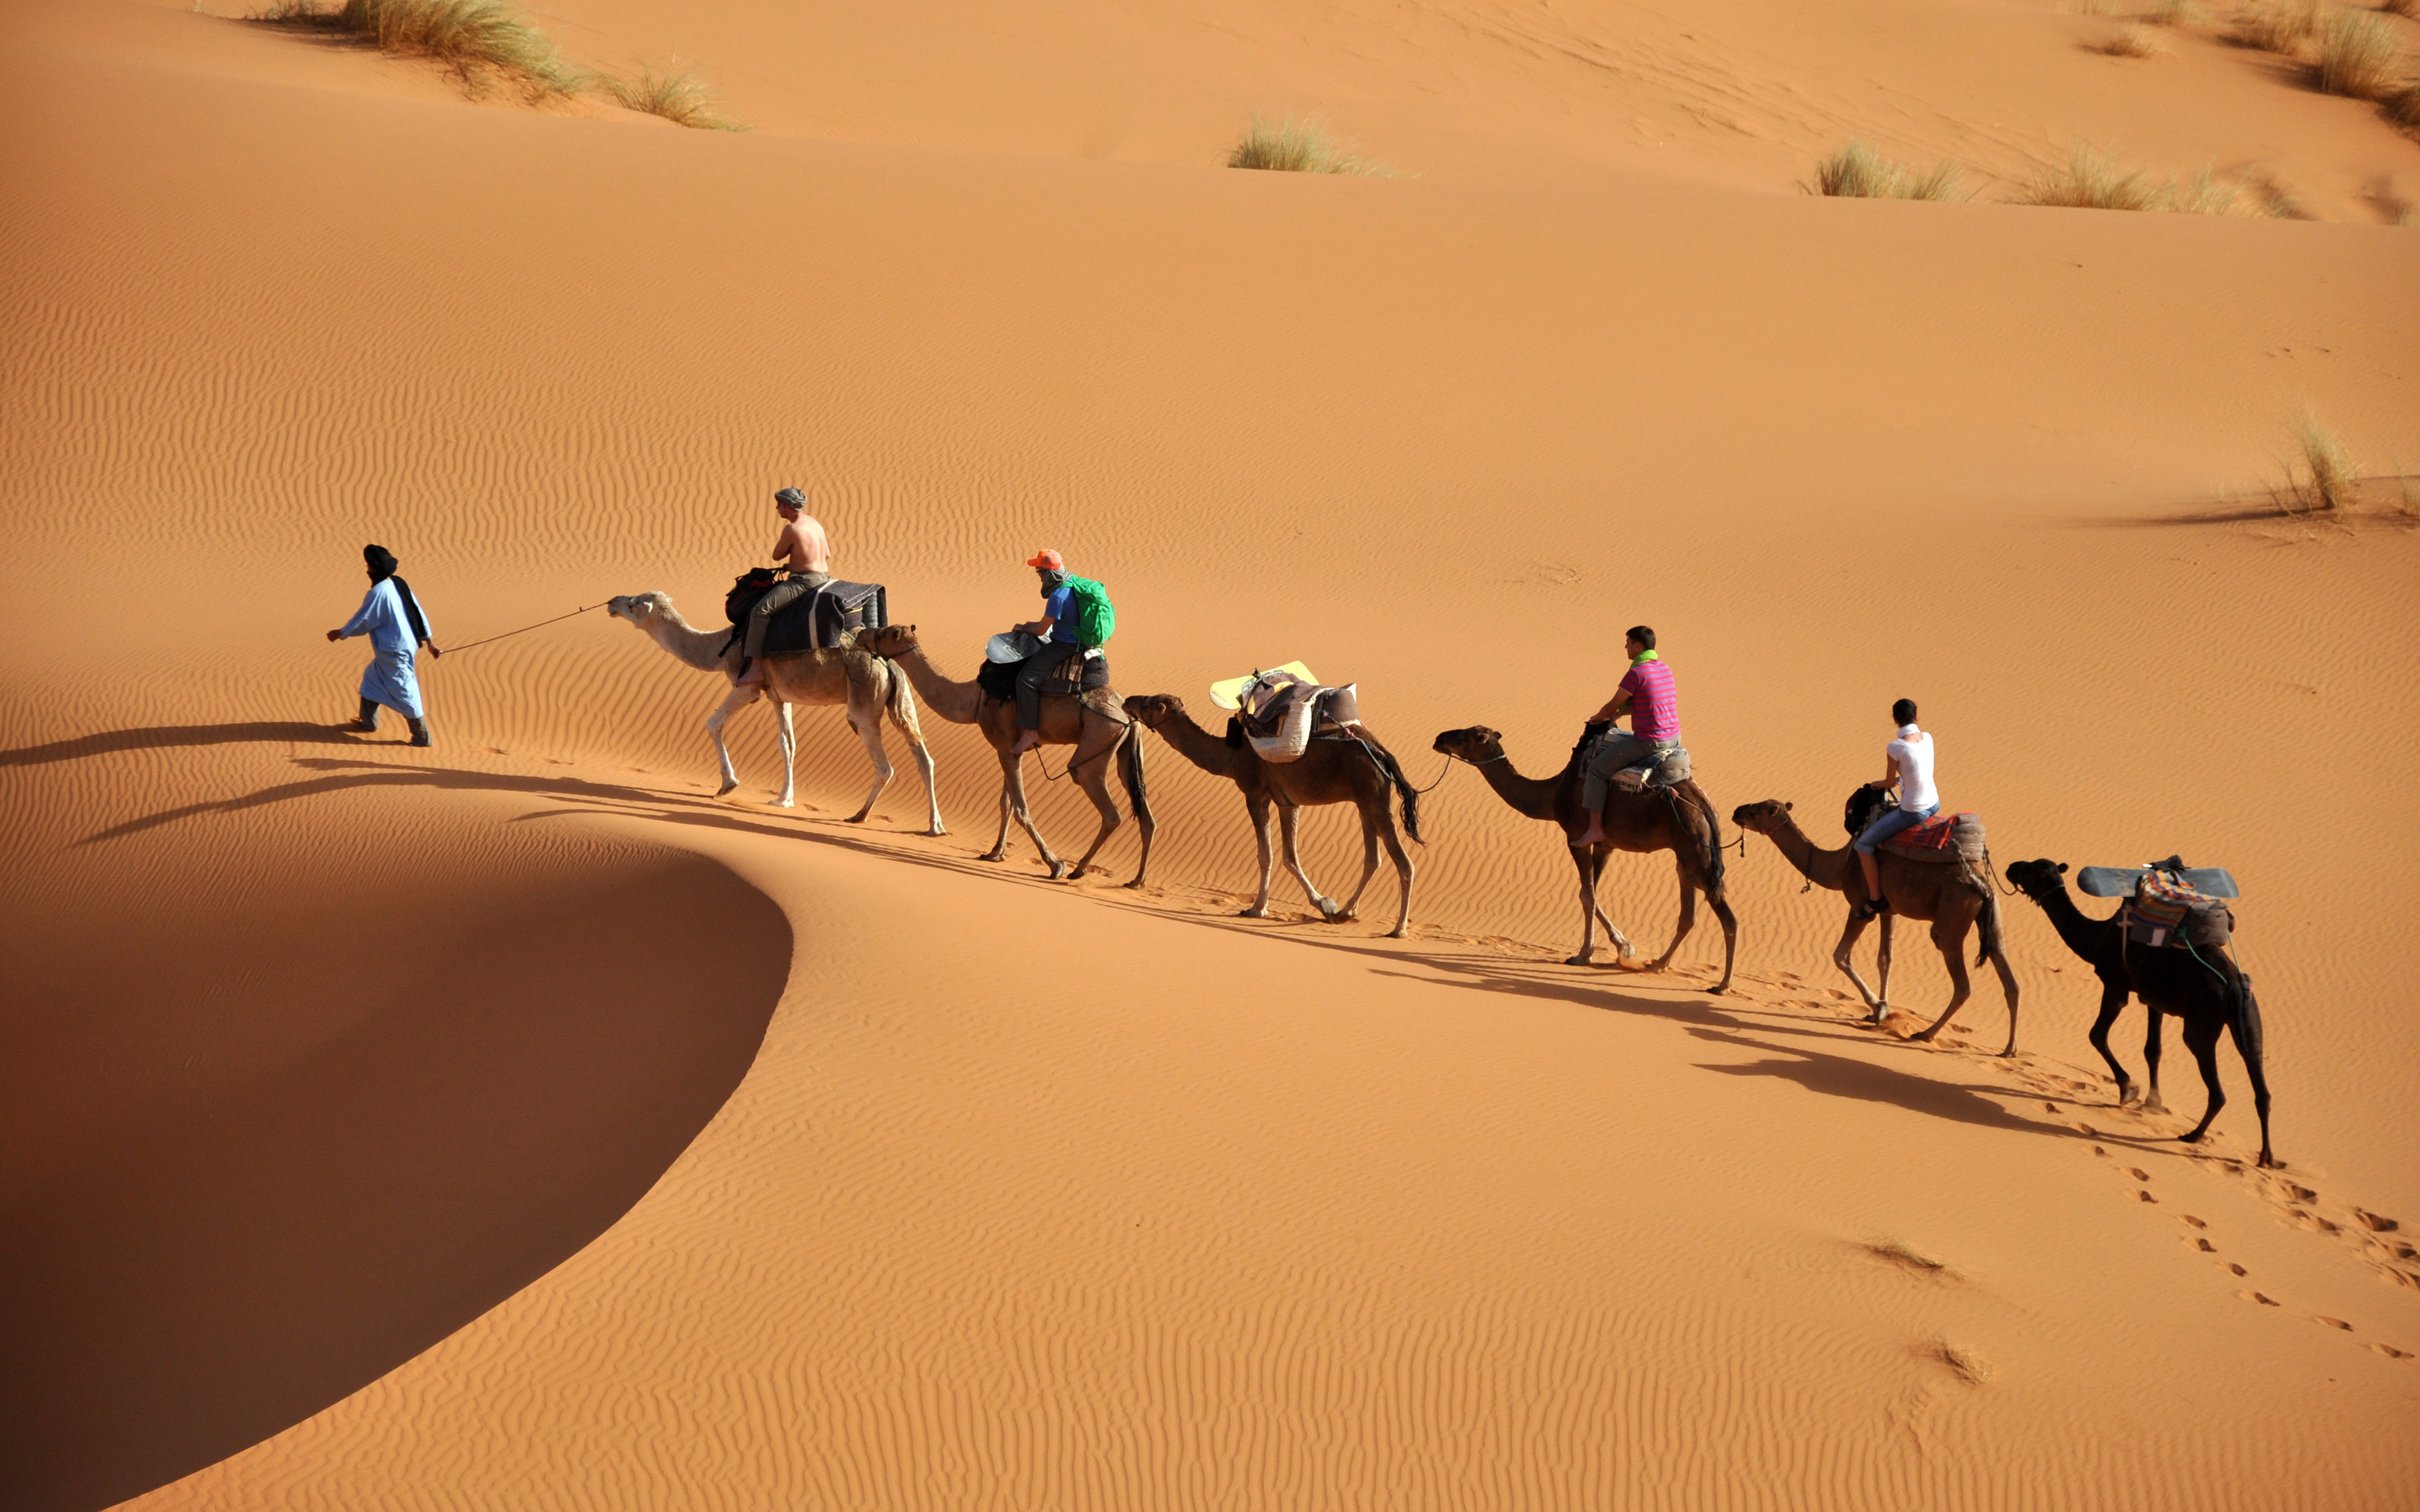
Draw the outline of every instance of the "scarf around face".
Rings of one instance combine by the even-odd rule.
[[[1056,592],[1067,581],[1068,574],[1063,570],[1046,570],[1039,571],[1041,595],[1047,597]]]

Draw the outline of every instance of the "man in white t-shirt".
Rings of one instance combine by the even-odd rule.
[[[1891,837],[1938,813],[1940,803],[1934,779],[1935,754],[1933,739],[1917,726],[1917,706],[1912,700],[1900,699],[1892,706],[1892,718],[1899,729],[1886,748],[1886,776],[1864,785],[1869,789],[1899,789],[1898,804],[1873,820],[1853,842],[1864,872],[1868,901],[1860,907],[1860,917],[1869,918],[1888,909],[1880,883],[1876,847]]]

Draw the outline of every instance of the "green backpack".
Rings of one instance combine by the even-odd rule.
[[[1115,617],[1113,607],[1104,585],[1097,581],[1070,575],[1065,585],[1071,592],[1069,609],[1070,630],[1078,642],[1089,648],[1104,647],[1114,632]]]

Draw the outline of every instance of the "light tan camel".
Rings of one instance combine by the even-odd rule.
[[[1585,832],[1588,817],[1583,806],[1582,747],[1575,747],[1562,770],[1553,778],[1532,779],[1520,774],[1509,762],[1497,732],[1483,726],[1440,733],[1434,749],[1475,766],[1501,800],[1528,817],[1554,822],[1577,870],[1584,933],[1581,948],[1565,964],[1589,964],[1595,949],[1595,925],[1603,922],[1623,962],[1635,958],[1630,942],[1605,914],[1598,900],[1605,867],[1615,851],[1647,854],[1669,849],[1675,856],[1681,905],[1675,934],[1666,951],[1643,969],[1664,970],[1695,925],[1697,894],[1702,889],[1725,933],[1725,967],[1712,993],[1724,993],[1732,981],[1738,925],[1727,897],[1723,851],[1712,801],[1691,779],[1670,788],[1631,792],[1616,787],[1609,792],[1604,812],[1605,839],[1583,853],[1569,842]]]
[[[1418,794],[1390,752],[1365,730],[1360,739],[1314,739],[1296,762],[1279,764],[1264,763],[1247,744],[1233,745],[1197,725],[1175,694],[1129,697],[1123,705],[1127,714],[1166,739],[1178,752],[1202,770],[1237,782],[1255,829],[1259,856],[1259,892],[1252,905],[1240,912],[1246,918],[1266,917],[1273,873],[1269,830],[1270,808],[1277,809],[1285,864],[1326,922],[1345,922],[1357,918],[1357,904],[1376,872],[1381,841],[1396,866],[1402,893],[1399,916],[1388,937],[1404,937],[1408,925],[1415,869],[1397,834],[1392,812],[1393,795],[1402,795],[1404,831],[1419,841]],[[1301,866],[1295,842],[1298,808],[1349,802],[1355,805],[1361,820],[1366,869],[1353,895],[1341,905],[1317,891]]]
[[[773,703],[785,777],[777,806],[788,808],[795,804],[793,704],[846,706],[848,722],[862,742],[876,771],[865,803],[847,822],[863,823],[894,774],[881,739],[880,721],[886,711],[907,738],[928,791],[928,836],[946,834],[938,805],[934,763],[922,735],[913,690],[895,667],[858,648],[821,650],[765,656],[763,683],[737,686],[738,649],[721,650],[731,637],[728,628],[703,630],[688,625],[662,592],[610,598],[609,615],[629,621],[686,666],[721,672],[734,686],[725,700],[706,719],[721,766],[721,796],[739,785],[722,733],[729,717],[763,696]]]
[[[1086,694],[1046,694],[1041,701],[1041,744],[1076,747],[1067,770],[1100,812],[1101,825],[1094,841],[1072,869],[1049,848],[1032,818],[1023,784],[1021,757],[1010,752],[1018,735],[1014,701],[989,697],[976,681],[958,682],[938,671],[922,649],[913,625],[860,632],[858,646],[896,662],[933,712],[953,723],[976,725],[999,755],[1002,772],[1000,829],[993,847],[979,858],[997,861],[1005,857],[1011,814],[1034,842],[1053,879],[1081,877],[1123,818],[1107,787],[1108,765],[1116,761],[1140,828],[1141,855],[1129,887],[1143,887],[1156,824],[1148,805],[1139,729],[1123,713],[1114,691],[1106,687]]]
[[[1938,1019],[1912,1039],[1932,1041],[1972,994],[1962,948],[1969,930],[1979,926],[1980,947],[1976,964],[1993,963],[2003,984],[2009,1013],[2009,1038],[2001,1056],[2014,1056],[2020,990],[2004,954],[1998,901],[1990,885],[1962,863],[1922,861],[1900,856],[1885,847],[1876,852],[1882,888],[1890,907],[1881,917],[1878,989],[1872,991],[1854,968],[1851,951],[1866,927],[1859,907],[1868,896],[1861,865],[1850,845],[1829,851],[1817,846],[1795,824],[1789,802],[1767,800],[1740,807],[1731,817],[1738,826],[1767,835],[1810,883],[1845,894],[1850,905],[1849,918],[1833,959],[1853,983],[1870,1010],[1869,1023],[1881,1025],[1890,1012],[1886,998],[1895,918],[1931,922],[1931,938],[1942,952],[1953,983],[1953,996]]]

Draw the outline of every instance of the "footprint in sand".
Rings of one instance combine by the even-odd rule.
[[[2369,1345],[2370,1349],[2389,1358],[2397,1359],[2412,1358],[2412,1353],[2390,1345],[2374,1342]]]
[[[2315,1315],[2315,1320],[2324,1325],[2339,1330],[2349,1332],[2353,1331],[2353,1325],[2348,1321],[2320,1315]]]
[[[2205,1221],[2194,1215],[2188,1214],[2180,1215],[2184,1223],[2197,1229],[2204,1228],[2208,1227]]]
[[[2355,1218],[2363,1227],[2375,1233],[2394,1232],[2399,1230],[2400,1225],[2398,1220],[2372,1213],[2356,1207],[2352,1211]]]
[[[2244,1290],[2238,1293],[2241,1299],[2266,1306],[2281,1306],[2282,1304],[2259,1292],[2251,1290]]]
[[[2216,1247],[2208,1238],[2198,1238],[2195,1242],[2197,1247],[2201,1252],[2216,1254]]]
[[[2139,1167],[2129,1167],[2130,1173],[2137,1181],[2148,1181],[2150,1178],[2149,1172]]]
[[[2137,1191],[2138,1200],[2144,1203],[2156,1204],[2158,1199],[2147,1191]]]
[[[2229,1262],[2228,1268],[2232,1274],[2239,1278],[2245,1278],[2249,1273],[2244,1267],[2237,1263]]]

